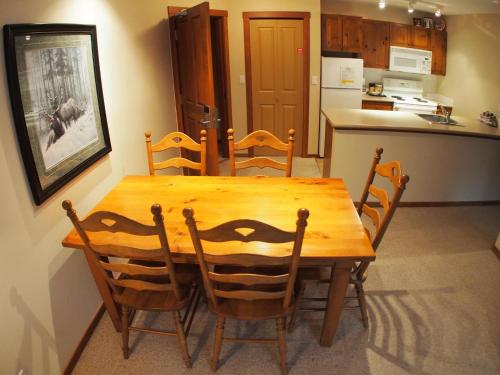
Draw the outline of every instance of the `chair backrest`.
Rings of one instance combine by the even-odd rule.
[[[181,300],[185,298],[179,286],[177,281],[164,226],[161,205],[155,204],[151,208],[155,225],[145,225],[113,212],[105,211],[96,211],[83,220],[79,219],[70,201],[65,200],[62,205],[75,228],[84,243],[87,257],[104,276],[114,295],[122,293],[126,289],[131,289],[137,291],[173,291],[177,299]],[[146,236],[157,236],[159,248],[150,249],[131,246],[128,243],[138,243]],[[92,240],[94,232],[105,232],[99,234],[99,240]],[[123,244],[126,237],[127,244]]]
[[[409,176],[402,173],[401,167],[399,161],[392,161],[384,164],[380,164],[381,156],[383,152],[383,148],[377,148],[367,179],[366,184],[357,209],[359,215],[365,214],[370,218],[375,229],[375,234],[371,236],[372,244],[375,251],[378,247],[398,205],[409,180]],[[389,195],[385,190],[374,185],[373,182],[376,175],[388,179],[392,185],[393,191],[392,198],[389,200]],[[376,208],[371,207],[366,203],[369,195],[374,197],[382,207],[382,216]]]
[[[145,132],[149,171],[151,176],[155,175],[155,170],[170,168],[188,168],[194,170],[199,170],[201,175],[206,175],[206,136],[207,132],[203,129],[200,133],[200,143],[195,142],[194,140],[187,135],[181,132],[173,132],[168,134],[157,143],[152,145],[151,140],[151,132]],[[182,157],[175,157],[159,162],[154,162],[153,153],[164,151],[171,148],[184,149],[200,153],[200,162],[196,162]]]
[[[240,169],[252,167],[263,168],[268,167],[285,171],[286,177],[290,177],[292,169],[294,139],[295,129],[289,129],[288,143],[285,143],[269,132],[264,130],[257,130],[248,135],[238,142],[234,142],[233,129],[228,129],[229,156],[230,162],[230,170],[231,176],[236,176],[236,169]],[[255,157],[242,161],[235,162],[235,151],[248,149],[254,147],[263,147],[265,146],[280,151],[287,152],[287,162],[283,163],[264,156]]]
[[[236,220],[227,222],[207,230],[198,230],[194,217],[194,211],[190,208],[185,208],[183,212],[196,252],[207,294],[214,307],[218,307],[219,298],[243,300],[283,299],[283,307],[287,309],[292,301],[293,291],[304,234],[309,214],[308,209],[299,209],[295,232],[287,232],[256,220]],[[216,255],[205,253],[201,241],[216,242],[240,241],[245,242],[257,241],[263,243],[293,243],[290,256],[277,257],[243,253],[227,255]],[[241,273],[218,273],[210,270],[210,265],[218,265],[244,266],[249,272]],[[259,267],[279,267],[278,275],[270,275],[265,272],[259,272]],[[246,236],[237,230],[251,230]],[[217,287],[222,284],[223,288]]]

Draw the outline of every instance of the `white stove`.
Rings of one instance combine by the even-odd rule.
[[[394,99],[394,111],[402,111],[416,113],[435,113],[438,106],[437,102],[429,100],[423,98],[423,87],[420,81],[405,80],[390,78],[383,78],[384,96]]]

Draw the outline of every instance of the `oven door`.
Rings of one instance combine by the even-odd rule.
[[[417,105],[409,104],[395,103],[393,108],[395,112],[396,111],[415,113],[426,114],[433,114],[435,113],[437,108],[434,106]]]

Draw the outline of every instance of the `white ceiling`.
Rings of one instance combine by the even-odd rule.
[[[443,13],[445,15],[472,14],[487,13],[500,13],[500,0],[423,0],[421,1],[417,0],[415,7],[416,10],[428,12],[434,12],[437,7],[438,6],[442,7]],[[386,0],[386,6],[388,7],[392,6],[406,8],[408,7],[408,0]],[[363,3],[372,3],[376,7],[379,0],[351,0],[349,1]]]

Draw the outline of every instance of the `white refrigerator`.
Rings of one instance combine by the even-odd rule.
[[[361,109],[362,101],[363,71],[363,59],[344,58],[322,57],[321,94],[321,109],[326,108],[342,108]],[[319,146],[319,153],[320,157],[324,157],[325,134],[326,121],[325,117],[321,112],[320,123]]]

